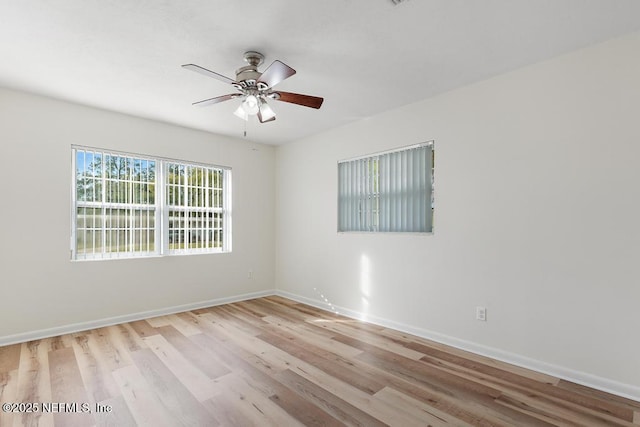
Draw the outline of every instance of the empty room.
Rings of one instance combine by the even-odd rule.
[[[640,426],[640,2],[633,0],[473,0],[185,1],[7,0],[0,2],[0,147],[2,192],[0,263],[0,427],[168,426]]]

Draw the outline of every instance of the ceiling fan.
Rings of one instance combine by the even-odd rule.
[[[232,99],[243,98],[242,103],[233,114],[247,121],[250,115],[256,115],[261,123],[273,121],[276,117],[275,113],[266,101],[273,100],[291,103],[317,109],[321,107],[324,98],[307,95],[274,90],[274,86],[297,72],[293,69],[277,59],[262,73],[258,71],[258,67],[264,61],[264,57],[260,52],[249,51],[244,54],[244,59],[248,65],[237,69],[235,80],[194,64],[183,64],[183,68],[208,76],[232,85],[239,92],[206,99],[192,104],[199,106],[208,106]]]

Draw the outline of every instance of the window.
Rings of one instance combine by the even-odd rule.
[[[433,190],[434,176],[433,172],[434,156],[433,141],[426,143],[364,157],[338,162],[338,232],[354,231],[377,232],[433,232]]]
[[[188,165],[172,162],[166,164],[167,171],[166,184],[166,201],[168,221],[168,242],[170,251],[201,250],[212,248],[223,248],[224,222],[223,195],[224,170],[201,166]]]
[[[174,160],[148,157],[72,146],[73,160],[72,260],[123,258],[131,257],[220,252],[231,251],[231,220],[230,216],[231,172],[229,168],[189,163]]]

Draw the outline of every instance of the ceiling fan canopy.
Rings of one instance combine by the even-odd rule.
[[[249,116],[256,115],[261,123],[273,121],[276,117],[275,113],[267,102],[269,100],[275,100],[300,105],[311,108],[320,109],[324,98],[313,96],[274,90],[274,86],[295,74],[295,70],[277,59],[265,70],[259,73],[258,68],[264,61],[264,57],[261,53],[253,51],[244,52],[244,60],[248,65],[242,67],[237,70],[235,80],[195,64],[183,64],[183,68],[190,70],[232,85],[239,92],[206,99],[192,104],[199,106],[207,106],[237,98],[243,98],[242,103],[233,114],[247,121]]]

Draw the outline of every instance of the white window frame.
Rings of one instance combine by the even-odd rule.
[[[232,175],[230,167],[181,160],[77,145],[72,145],[71,156],[72,171],[71,188],[71,261],[115,259],[126,259],[144,257],[221,253],[232,252],[232,217],[231,213]],[[138,205],[131,203],[106,203],[105,195],[106,171],[102,167],[102,175],[98,178],[102,185],[101,200],[86,201],[77,199],[77,179],[76,160],[78,151],[85,151],[104,156],[110,155],[155,163],[155,195],[153,204]],[[197,168],[201,171],[212,171],[219,174],[222,180],[222,185],[215,189],[222,192],[221,201],[217,206],[207,206],[209,197],[205,201],[204,206],[188,206],[188,202],[179,207],[169,205],[167,199],[167,169],[169,164],[181,165],[187,168]],[[154,247],[152,251],[134,250],[107,252],[107,222],[114,220],[105,213],[112,208],[129,209],[143,209],[154,211],[153,219],[154,225],[153,237]],[[185,212],[185,217],[189,217],[189,212],[199,212],[203,216],[218,217],[221,222],[198,221],[198,234],[203,235],[212,235],[216,232],[208,224],[219,224],[219,247],[209,245],[210,240],[205,239],[205,244],[196,243],[197,247],[190,247],[190,241],[181,249],[171,248],[169,241],[169,210],[179,210]],[[99,251],[95,249],[90,253],[77,251],[78,209],[83,207],[102,209],[100,239],[102,243]],[[185,219],[183,238],[187,238],[193,230],[190,226],[189,221]],[[126,234],[133,235],[136,230],[133,218]],[[206,194],[208,189],[215,190],[205,186],[200,193]],[[201,184],[194,187],[199,190]]]
[[[162,165],[165,187],[163,193],[164,199],[162,204],[164,209],[162,220],[163,228],[163,247],[167,254],[176,255],[199,253],[223,252],[224,243],[230,241],[226,225],[230,218],[227,214],[225,199],[226,193],[225,189],[230,183],[230,173],[219,167],[206,166],[201,164],[170,161],[164,161]],[[204,171],[211,170],[219,174],[219,178],[222,182],[220,186],[214,186],[208,182],[208,174],[204,176],[204,185],[196,186],[189,183],[186,178],[180,185],[169,184],[166,178],[169,176],[169,169],[172,165],[181,166],[187,169]],[[171,237],[170,223],[172,219],[172,212],[184,212],[184,218],[176,220],[182,224],[177,234],[182,237],[185,245],[190,243],[183,239],[193,232],[205,234],[205,245],[189,248],[171,248],[175,243]],[[213,227],[189,227],[195,222],[200,223],[204,221],[190,218],[190,214],[212,214]],[[211,190],[212,195],[207,191],[201,191],[205,206],[190,206],[189,200],[198,200],[200,196],[190,194],[194,189]],[[178,204],[171,198],[169,189],[171,186],[182,189],[183,194],[182,203]],[[220,251],[212,250],[206,246],[210,239],[207,232],[211,232],[211,239],[221,244]],[[216,205],[211,199],[217,199],[217,192],[221,192],[220,203]]]
[[[434,140],[338,161],[337,192],[337,233],[405,233],[432,234],[434,226]],[[416,157],[415,149],[430,147],[431,158]],[[412,156],[407,163],[405,156]],[[399,155],[404,159],[400,163]]]

